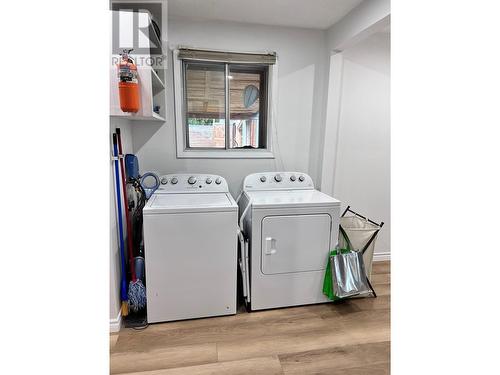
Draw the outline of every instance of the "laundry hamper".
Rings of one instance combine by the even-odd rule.
[[[349,239],[353,249],[361,251],[363,253],[363,257],[366,273],[369,280],[371,281],[373,254],[375,245],[375,241],[379,231],[385,223],[382,222],[379,224],[365,217],[350,209],[349,205],[340,218],[340,224],[341,230],[339,233],[339,248],[347,248],[347,244],[345,239],[341,232],[343,230]],[[353,215],[346,216],[347,213],[351,213]]]

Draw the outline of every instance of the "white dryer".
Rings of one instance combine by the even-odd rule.
[[[160,176],[161,184],[143,209],[143,216],[147,294],[147,318],[149,323],[232,314],[236,314],[237,240],[238,207],[230,193],[225,179],[219,176],[206,174],[172,174]]]
[[[256,310],[317,303],[330,302],[322,293],[324,275],[329,253],[337,244],[341,202],[315,189],[312,179],[304,173],[292,172],[266,172],[253,174],[245,178],[242,192],[237,200],[240,208],[240,241],[239,264],[243,280],[243,295],[251,310]]]

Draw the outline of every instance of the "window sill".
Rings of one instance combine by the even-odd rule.
[[[196,150],[191,149],[187,150],[178,150],[177,154],[177,158],[181,159],[184,158],[194,158],[217,159],[274,159],[274,155],[271,151],[266,149],[246,150]]]

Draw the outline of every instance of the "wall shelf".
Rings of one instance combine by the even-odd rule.
[[[131,113],[129,114],[125,113],[121,115],[110,115],[110,117],[117,118],[121,118],[131,120],[136,120],[145,121],[143,120],[150,121],[158,121],[163,122],[167,121],[164,118],[157,114],[153,112],[152,116],[148,117],[137,115]]]
[[[162,117],[158,114],[155,112],[153,112],[153,118],[158,121],[164,121],[162,122],[166,121],[166,119]]]
[[[155,69],[151,69],[152,77],[152,84],[153,92],[159,93],[158,92],[165,89],[165,85],[156,72]]]
[[[150,35],[148,35],[150,42],[151,43],[156,46],[160,50],[162,55],[163,55],[163,49],[161,40],[158,37],[154,29],[153,24],[151,18],[149,21],[148,34]]]
[[[166,74],[165,70],[167,59],[163,52],[162,41],[154,31],[151,16],[141,11],[139,17],[148,17],[149,25],[147,35],[149,42],[149,48],[143,46],[130,54],[137,66],[140,105],[138,113],[131,113],[123,112],[120,107],[118,69],[116,63],[120,60],[120,49],[115,47],[111,56],[110,79],[110,116],[116,118],[123,118],[133,120],[141,120],[165,122],[166,116],[166,86],[165,82]],[[136,23],[129,14],[131,9],[137,14],[136,4],[128,0],[120,1],[114,0],[112,4],[113,11],[112,20],[118,23],[120,30],[114,30],[114,34],[122,30],[134,30]],[[150,4],[158,3],[166,8],[165,2],[161,1],[151,1]],[[167,16],[165,15],[152,14],[156,20]],[[166,24],[166,18],[159,27],[164,28]]]
[[[142,120],[165,121],[166,115],[166,105],[165,86],[151,66],[138,66],[138,75],[140,94],[140,110],[136,113],[123,112],[120,107],[119,96],[119,83],[116,66],[112,66],[110,70],[110,116],[130,119],[133,120]],[[159,107],[159,113],[154,111],[155,107]]]

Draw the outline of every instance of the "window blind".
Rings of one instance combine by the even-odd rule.
[[[240,63],[244,64],[247,63],[272,65],[276,63],[276,53],[273,52],[261,54],[257,53],[248,53],[232,52],[216,51],[200,49],[195,49],[183,47],[179,47],[178,58],[184,60],[208,61],[230,63]]]

